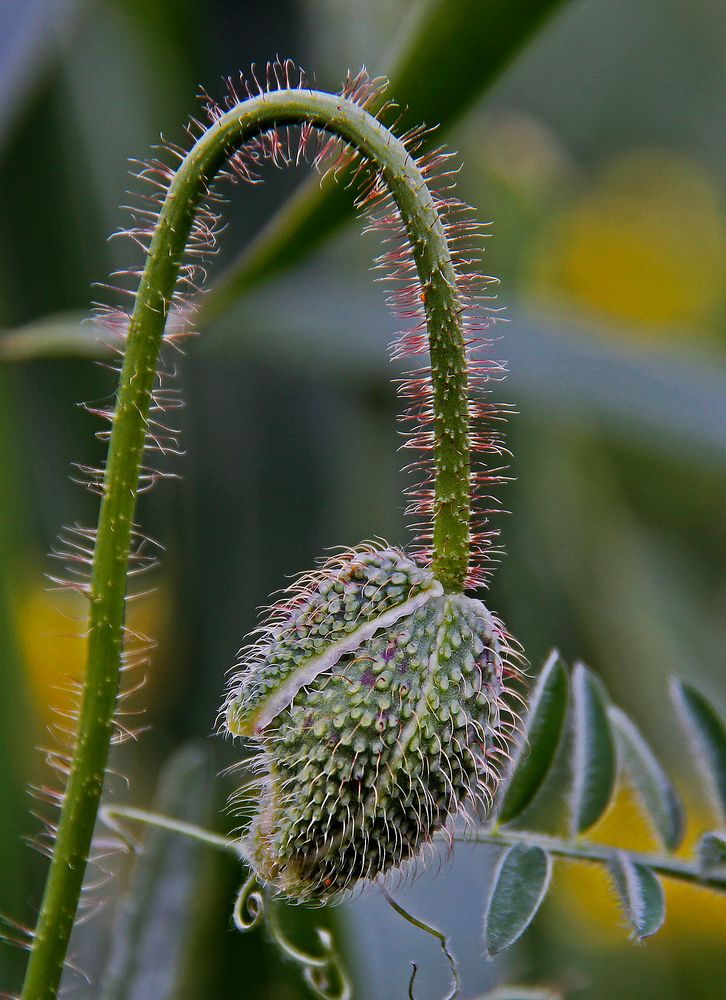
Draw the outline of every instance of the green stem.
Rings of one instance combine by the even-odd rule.
[[[462,591],[469,560],[469,453],[466,355],[454,269],[441,220],[421,172],[401,141],[360,106],[341,97],[308,90],[282,90],[254,97],[226,113],[198,139],[175,173],[162,206],[136,296],[120,380],[107,461],[91,580],[87,669],[76,743],[52,857],[21,1000],[52,1000],[56,996],[74,920],[102,792],[118,692],[125,609],[127,569],[152,388],[163,334],[179,271],[196,210],[221,166],[240,145],[275,125],[313,124],[352,145],[379,169],[397,205],[408,235],[425,300],[429,332],[434,402],[434,462],[436,475],[432,569],[448,592]]]

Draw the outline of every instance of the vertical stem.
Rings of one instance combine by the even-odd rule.
[[[22,1000],[52,1000],[56,996],[82,885],[104,781],[118,691],[124,624],[127,570],[150,403],[158,356],[179,270],[196,210],[220,166],[243,142],[273,126],[308,122],[347,141],[380,169],[397,204],[409,236],[425,299],[429,329],[435,416],[434,420],[436,485],[433,570],[449,592],[463,590],[469,555],[469,456],[466,358],[454,270],[444,231],[434,200],[419,170],[403,143],[360,106],[339,96],[306,90],[279,90],[246,101],[224,115],[203,134],[183,160],[168,189],[155,230],[136,297],[119,384],[104,482],[90,592],[88,662],[77,737],[53,855],[23,989]]]

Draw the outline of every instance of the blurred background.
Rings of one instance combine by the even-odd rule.
[[[501,280],[496,355],[510,361],[511,377],[495,394],[517,406],[508,428],[513,481],[500,493],[508,515],[497,519],[506,552],[486,598],[524,645],[534,674],[553,645],[601,673],[614,699],[634,715],[687,796],[692,773],[666,693],[670,675],[686,676],[726,705],[722,658],[726,633],[726,7],[709,0],[574,0],[558,4],[506,66],[495,67],[498,26],[474,15],[466,35],[441,38],[439,56],[417,66],[420,87],[442,97],[447,142],[462,154],[459,191],[491,225],[486,269]],[[22,842],[38,830],[25,789],[46,779],[39,746],[63,677],[83,672],[83,643],[72,636],[83,602],[47,589],[48,553],[62,524],[95,522],[95,500],[70,482],[69,464],[100,462],[95,419],[73,404],[108,396],[112,376],[94,359],[94,331],[82,322],[108,273],[135,258],[128,241],[106,239],[126,221],[129,157],[144,157],[161,136],[179,142],[200,86],[220,96],[223,76],[279,55],[295,58],[325,88],[338,89],[348,68],[394,75],[436,4],[397,0],[187,0],[31,0],[3,0],[0,4],[0,885],[0,913],[32,925],[41,893],[44,862]],[[187,454],[170,468],[183,475],[142,500],[141,523],[166,549],[153,594],[135,605],[133,623],[159,640],[144,698],[151,732],[113,763],[132,783],[112,777],[109,797],[148,805],[164,760],[192,739],[198,765],[215,774],[234,761],[235,750],[211,735],[226,671],[267,596],[333,546],[379,535],[404,544],[397,407],[385,345],[398,328],[368,270],[377,239],[350,222],[286,255],[273,274],[222,297],[179,367],[186,407],[180,417]],[[581,1000],[722,997],[726,920],[723,902],[696,890],[668,887],[669,915],[664,932],[641,948],[632,946],[600,873],[578,867],[558,872],[555,890],[520,945],[492,964],[484,961],[480,916],[495,852],[470,846],[400,895],[417,913],[450,931],[469,999],[501,981],[544,984]],[[244,938],[228,929],[239,867],[189,847],[169,864],[196,876],[179,886],[185,919],[155,920],[152,956],[177,955],[166,993],[139,969],[107,996],[306,998],[298,971],[282,964],[261,933]],[[434,942],[410,929],[375,894],[329,913],[294,910],[289,924],[304,941],[314,925],[332,922],[362,999],[404,996],[411,960],[419,964],[418,998],[443,995],[447,978]],[[269,173],[266,185],[232,192],[212,281],[226,272],[308,174],[305,169]],[[117,898],[124,873],[98,893],[110,904],[77,934],[78,961],[96,976],[119,947]],[[167,788],[179,808],[223,830],[227,778]],[[595,834],[646,848],[650,837],[623,793]],[[23,953],[0,945],[0,988],[18,989]],[[69,996],[98,996],[81,977],[68,973]],[[714,821],[694,810],[690,839]]]

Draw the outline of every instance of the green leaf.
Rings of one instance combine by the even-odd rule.
[[[671,782],[646,741],[630,718],[617,707],[609,706],[608,713],[625,768],[662,844],[669,850],[674,850],[681,842],[685,827],[683,806]]]
[[[439,145],[442,130],[450,127],[467,111],[483,91],[492,86],[530,38],[564,1],[560,0],[437,0],[429,4],[389,73],[388,95],[402,108],[399,130],[423,123],[440,126],[429,139],[429,145]],[[202,301],[198,320],[202,325],[221,312],[245,290],[307,254],[353,213],[353,195],[346,186],[351,171],[341,171],[338,183],[329,177],[322,185],[317,177],[304,184],[246,251],[232,265]]]
[[[726,727],[723,720],[711,702],[699,691],[682,681],[675,679],[672,684],[672,694],[676,705],[679,710],[686,732],[693,746],[698,764],[705,777],[716,808],[722,818],[726,818]]]
[[[494,877],[494,883],[485,918],[485,941],[489,956],[494,956],[514,943],[528,927],[536,914],[549,888],[552,865],[550,856],[539,846],[521,843],[509,848],[502,858]]]
[[[498,815],[499,822],[506,823],[518,816],[530,803],[541,786],[551,766],[559,746],[565,719],[568,695],[568,683],[565,667],[557,651],[553,651],[541,671],[531,697],[524,735],[516,756],[511,775],[506,783]]]
[[[136,863],[128,893],[123,900],[111,934],[112,947],[103,980],[102,1000],[172,1000],[185,976],[185,967],[199,900],[204,894],[200,882],[204,872],[202,845],[175,832],[154,828],[147,835]],[[207,748],[187,744],[174,754],[162,772],[155,807],[159,812],[190,823],[204,824],[210,811],[214,774]]]
[[[573,836],[583,833],[598,821],[608,806],[614,787],[616,772],[614,743],[606,708],[607,697],[599,681],[581,662],[574,666],[572,685],[572,707],[574,740],[572,761],[573,771],[573,784],[571,804],[571,828]]]
[[[701,872],[705,874],[717,869],[726,867],[726,834],[718,831],[705,833],[700,839],[696,849],[696,854]]]
[[[649,868],[635,862],[624,852],[616,852],[613,857],[609,866],[619,897],[633,933],[634,938],[639,941],[656,933],[663,925],[665,918],[665,900],[663,888],[659,879]]]

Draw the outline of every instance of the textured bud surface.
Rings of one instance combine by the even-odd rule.
[[[468,806],[485,806],[491,801],[498,775],[490,762],[512,727],[502,724],[506,642],[502,628],[479,601],[461,595],[437,596],[344,654],[332,670],[315,678],[259,737],[264,781],[259,809],[246,836],[247,854],[260,877],[288,896],[302,900],[331,898],[353,887],[360,879],[373,879],[413,858],[451,816]]]
[[[232,734],[250,736],[258,733],[289,705],[299,690],[346,655],[359,648],[378,631],[392,625],[441,592],[442,588],[429,571],[423,569],[397,549],[358,548],[328,561],[319,572],[302,577],[283,601],[272,609],[256,642],[241,651],[225,710],[227,728]]]

